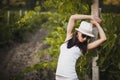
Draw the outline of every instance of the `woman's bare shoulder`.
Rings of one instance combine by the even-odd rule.
[[[65,41],[65,42],[72,38],[73,34],[69,34],[71,35],[67,35]]]

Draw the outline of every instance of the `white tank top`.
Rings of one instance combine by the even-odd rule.
[[[80,50],[77,46],[74,46],[70,48],[67,48],[67,42],[65,42],[65,43],[61,45],[60,50],[60,54],[58,60],[57,68],[56,73],[56,75],[65,76],[63,77],[68,77],[77,78],[76,70],[75,69],[75,65],[77,60],[82,54]]]

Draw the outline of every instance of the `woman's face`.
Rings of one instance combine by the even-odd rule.
[[[81,42],[83,42],[87,40],[87,36],[85,37],[84,38],[82,33],[78,31],[78,40]]]

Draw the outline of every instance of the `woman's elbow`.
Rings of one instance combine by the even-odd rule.
[[[108,39],[105,37],[101,39],[102,41],[103,42],[104,42]]]
[[[70,18],[71,19],[73,20],[75,17],[75,15],[71,15]]]
[[[77,19],[75,18],[79,15],[77,14],[73,14],[75,15],[71,15],[70,19]]]
[[[107,39],[106,35],[104,38],[104,41],[108,40]]]

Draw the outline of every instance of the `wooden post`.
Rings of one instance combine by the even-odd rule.
[[[98,55],[95,57],[93,57],[92,62],[92,80],[99,80],[99,67],[97,66],[97,62],[96,61],[98,60],[99,56]],[[93,0],[93,3],[91,7],[91,14],[97,17],[99,17],[99,0]],[[93,34],[95,35],[95,39],[94,37],[93,41],[97,39],[98,37],[98,31],[96,27],[93,27]]]
[[[10,20],[10,11],[7,11],[7,24],[9,24]]]
[[[19,16],[22,17],[22,10],[19,11]]]

